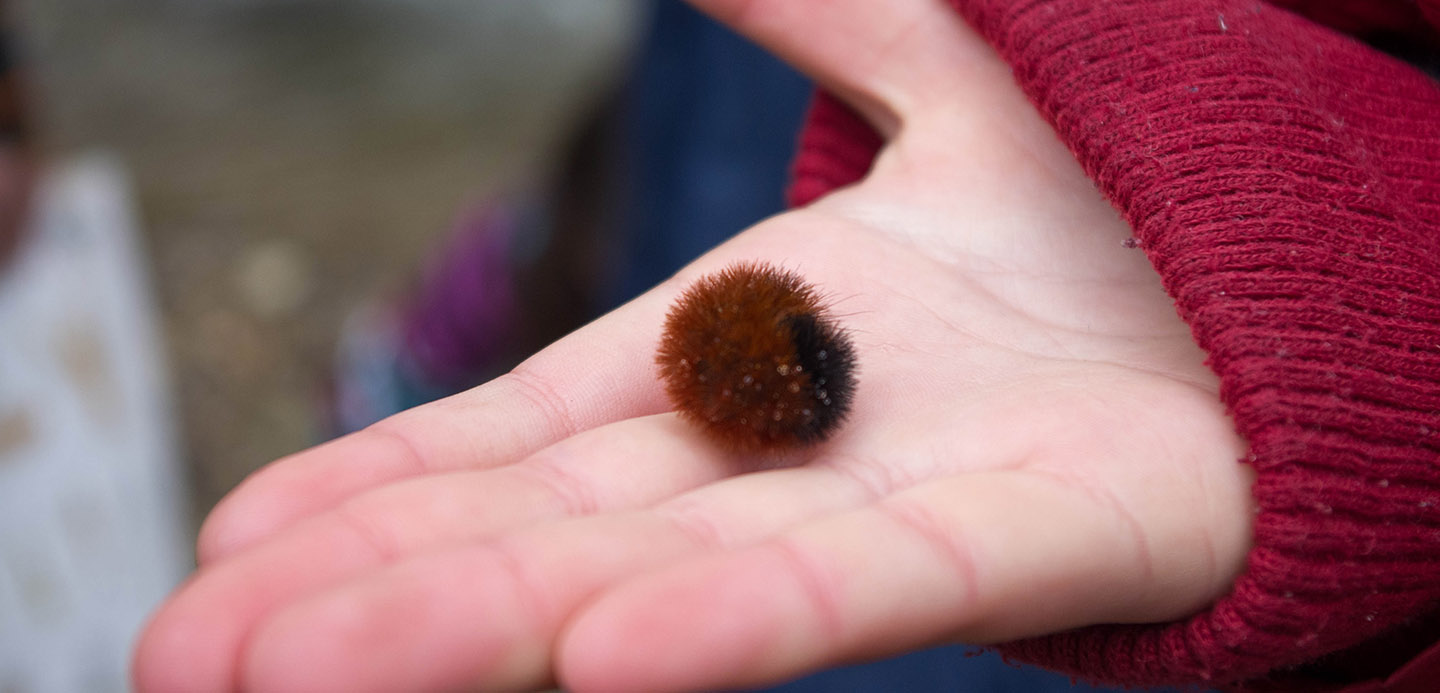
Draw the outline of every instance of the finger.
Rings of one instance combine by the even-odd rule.
[[[1110,618],[1156,596],[1129,576],[1147,575],[1148,549],[1116,512],[1047,478],[1015,471],[951,477],[903,492],[871,506],[813,522],[754,547],[703,558],[627,583],[597,598],[575,621],[559,645],[558,670],[563,684],[585,690],[689,690],[755,686],[782,680],[834,663],[885,655],[948,639],[987,642],[1052,631]],[[1156,619],[1178,615],[1156,612]]]
[[[330,508],[360,492],[401,478],[465,469],[484,469],[512,463],[560,439],[606,423],[668,410],[649,359],[635,356],[653,352],[667,296],[653,291],[541,351],[512,372],[473,390],[396,415],[363,431],[279,461],[257,472],[221,501],[202,527],[196,553],[202,565],[233,553],[301,519]]]
[[[896,0],[880,3],[869,0],[797,0],[778,2],[750,0],[690,0],[692,4],[773,52],[844,98],[884,134],[893,133],[899,120],[978,81],[1013,82],[1010,71],[989,48],[946,4],[937,0]]]
[[[259,690],[301,689],[370,690],[452,689],[471,686],[504,690],[542,685],[549,679],[551,646],[564,620],[592,594],[615,581],[694,553],[753,542],[815,515],[858,506],[874,498],[867,484],[832,467],[809,466],[744,475],[702,488],[648,512],[592,517],[531,529],[490,544],[466,546],[422,556],[288,607],[260,627],[245,657],[243,685]]]
[[[509,529],[548,519],[641,507],[743,470],[743,462],[717,450],[672,414],[622,421],[571,437],[518,463],[493,470],[456,472],[414,478],[356,496],[208,569],[173,598],[150,624],[136,654],[136,678],[148,690],[216,691],[234,679],[234,659],[253,625],[284,603],[432,547],[483,540]],[[205,638],[191,637],[203,629]]]

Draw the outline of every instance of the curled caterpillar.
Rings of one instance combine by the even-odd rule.
[[[740,263],[701,278],[681,295],[667,316],[656,360],[668,394],[681,416],[702,428],[719,444],[741,452],[762,452],[819,443],[836,430],[849,412],[856,383],[855,349],[847,333],[833,320],[814,288],[797,274],[762,263]]]

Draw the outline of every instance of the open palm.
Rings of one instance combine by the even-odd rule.
[[[1169,621],[1220,597],[1239,571],[1249,542],[1249,477],[1237,460],[1244,452],[1218,402],[1214,379],[1142,253],[1122,243],[1130,233],[1013,84],[1008,70],[942,3],[923,0],[770,3],[705,0],[696,3],[786,57],[847,98],[887,135],[887,145],[866,181],[762,223],[697,261],[679,276],[537,354],[511,374],[466,393],[400,414],[369,429],[276,463],[255,475],[218,507],[201,534],[201,570],[156,614],[136,655],[136,681],[146,691],[512,689],[559,683],[580,690],[694,689],[761,684],[829,665],[949,640],[995,642],[1100,622]],[[824,290],[855,339],[861,374],[852,417],[832,439],[779,460],[726,455],[669,412],[651,358],[667,306],[692,279],[738,260],[764,260],[798,271]]]

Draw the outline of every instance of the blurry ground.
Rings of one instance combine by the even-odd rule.
[[[424,252],[467,203],[535,176],[562,130],[591,103],[620,62],[636,15],[634,3],[617,0],[436,1],[198,0],[21,0],[12,7],[34,65],[38,122],[45,150],[56,157],[100,147],[115,151],[133,174],[162,308],[198,517],[251,469],[316,441],[321,428],[317,415],[338,325],[363,298],[404,288]]]

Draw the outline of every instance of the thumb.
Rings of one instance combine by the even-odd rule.
[[[783,0],[690,0],[691,4],[781,57],[845,100],[885,136],[893,134],[902,120],[934,100],[981,82],[1014,83],[1009,69],[979,36],[946,4],[937,0]]]

